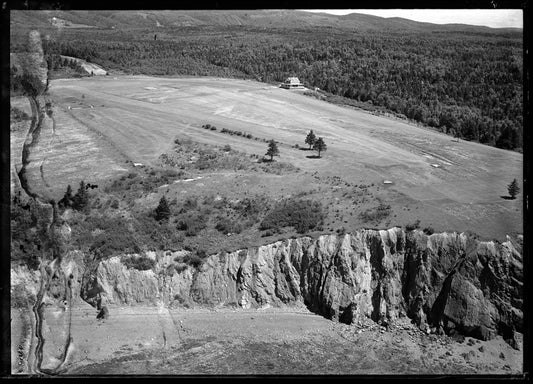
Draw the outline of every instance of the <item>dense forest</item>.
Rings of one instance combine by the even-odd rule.
[[[164,31],[137,30],[133,33],[109,30],[99,30],[53,34],[45,41],[44,48],[52,68],[57,70],[62,64],[55,55],[75,56],[100,65],[109,70],[119,70],[126,73],[162,76],[176,75],[215,76],[246,78],[267,82],[280,82],[289,76],[298,76],[309,88],[317,87],[326,92],[384,108],[391,112],[461,138],[507,149],[521,150],[523,125],[522,88],[523,81],[522,36],[517,32],[486,33],[422,32],[400,33],[386,32],[347,32],[328,28],[268,29],[233,27],[195,27],[168,29]],[[12,43],[12,51],[24,51],[23,44],[14,39]]]

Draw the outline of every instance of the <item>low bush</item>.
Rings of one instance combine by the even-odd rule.
[[[142,271],[153,269],[156,263],[154,260],[145,256],[127,256],[129,257],[124,257],[122,261],[125,266],[129,269],[134,269]]]
[[[177,273],[180,273],[186,270],[187,268],[187,264],[181,262],[175,265],[174,264],[174,268]]]
[[[420,226],[420,220],[416,220],[414,223],[406,225],[406,229],[407,231],[411,231],[419,228]]]
[[[31,205],[21,203],[16,197],[11,204],[11,258],[12,262],[16,262],[25,265],[32,270],[37,270],[40,264],[38,255],[41,254],[47,239],[43,236],[46,232],[44,229],[39,227],[38,221],[32,211]]]
[[[295,228],[299,234],[315,228],[323,223],[326,215],[320,202],[309,200],[285,199],[276,204],[272,210],[264,217],[260,224],[260,229],[263,230],[273,229],[278,230],[282,227],[291,226]]]
[[[99,259],[122,253],[136,253],[142,251],[132,233],[130,233],[126,228],[121,230],[111,231],[106,231],[97,235],[90,246],[89,250]]]
[[[270,162],[269,160],[262,158],[264,159],[259,159],[258,163],[262,163],[260,167],[263,171],[267,173],[271,173],[279,175],[289,173],[293,173],[301,171],[299,168],[290,163],[280,162]]]
[[[427,235],[432,235],[434,233],[434,229],[431,227],[427,227],[423,229],[423,232]]]
[[[187,212],[178,216],[177,225],[177,229],[185,232],[185,236],[195,236],[203,229],[207,227],[208,216],[204,215],[197,211],[190,211],[192,212]]]
[[[221,215],[217,216],[215,220],[216,220],[215,229],[222,233],[226,234],[229,233],[234,233],[238,234],[242,232],[242,226],[239,222],[235,220],[231,220],[231,219],[225,216],[219,216]]]
[[[11,307],[16,308],[28,308],[35,304],[36,298],[34,295],[28,292],[24,284],[21,283],[14,286],[11,292]]]
[[[10,114],[11,120],[15,121],[16,122],[28,120],[31,120],[31,117],[25,112],[15,107],[11,107]]]
[[[360,213],[359,217],[365,222],[378,222],[389,216],[391,212],[391,206],[389,205],[380,204],[378,207],[372,208]]]
[[[203,258],[194,253],[193,253],[186,255],[183,259],[182,258],[183,262],[195,268],[199,268],[203,263]]]

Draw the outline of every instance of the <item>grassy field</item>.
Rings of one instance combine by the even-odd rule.
[[[171,183],[138,200],[139,205],[155,206],[163,193],[168,199],[217,194],[233,199],[264,193],[274,199],[303,194],[328,206],[328,216],[323,232],[366,227],[403,226],[420,220],[420,227],[431,227],[436,231],[472,231],[484,238],[502,239],[509,233],[522,233],[522,194],[515,200],[506,200],[507,186],[513,178],[522,179],[522,154],[468,142],[458,142],[443,134],[351,108],[342,107],[262,83],[218,78],[156,78],[140,76],[53,80],[49,90],[56,124],[55,140],[42,140],[41,153],[48,154],[44,169],[46,187],[51,197],[60,198],[68,183],[74,185],[82,179],[94,183],[99,183],[136,168],[134,163],[150,166],[161,165],[161,154],[174,152],[176,138],[219,148],[228,145],[237,152],[257,159],[265,154],[267,146],[264,140],[274,139],[279,142],[280,155],[275,161],[292,164],[298,171],[272,173],[250,169],[188,169],[191,181]],[[311,129],[326,142],[328,149],[320,159],[312,157],[316,152],[303,150],[305,136]],[[222,133],[223,128],[250,134],[252,138]],[[205,123],[216,126],[217,130],[204,130]]]

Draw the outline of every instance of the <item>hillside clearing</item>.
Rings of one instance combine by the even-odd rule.
[[[505,200],[506,186],[513,178],[522,179],[522,155],[472,142],[456,141],[444,134],[349,108],[344,108],[258,82],[217,78],[156,78],[144,76],[126,76],[112,78],[66,79],[51,81],[50,94],[54,104],[58,137],[84,131],[102,146],[100,151],[65,149],[46,170],[49,185],[53,186],[58,197],[67,185],[62,164],[78,164],[82,158],[100,170],[80,170],[76,176],[96,182],[114,174],[124,165],[133,168],[133,163],[155,164],[161,154],[171,151],[176,137],[210,145],[229,145],[237,151],[263,156],[267,148],[263,140],[275,139],[280,143],[281,161],[292,164],[303,171],[297,185],[293,177],[285,176],[282,183],[288,193],[294,193],[306,186],[335,176],[352,185],[364,184],[374,187],[374,193],[383,203],[391,205],[393,213],[388,225],[402,225],[420,219],[422,226],[430,225],[437,230],[474,231],[483,237],[503,239],[506,233],[522,232],[522,199]],[[326,141],[328,150],[321,159],[309,159],[307,151],[292,147],[296,144],[305,148],[305,135],[311,129]],[[221,134],[222,128],[249,133],[257,140]],[[114,159],[114,167],[102,166],[101,157]],[[217,126],[217,131],[201,129],[207,123]],[[232,179],[225,184],[227,189],[232,190]],[[350,208],[342,205],[342,211]]]

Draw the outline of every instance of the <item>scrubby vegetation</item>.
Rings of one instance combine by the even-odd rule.
[[[391,206],[381,203],[379,206],[366,210],[360,213],[360,218],[365,222],[374,222],[378,223],[382,220],[388,217],[391,213]]]
[[[174,150],[161,155],[159,159],[162,165],[177,168],[184,173],[188,172],[226,170],[239,171],[243,170],[252,171],[259,171],[268,173],[281,174],[298,172],[300,170],[290,163],[278,162],[272,162],[264,163],[261,156],[256,154],[248,154],[234,150],[229,145],[225,145],[220,148],[192,142],[189,140],[184,140],[176,139]]]
[[[39,255],[43,254],[47,240],[45,236],[45,228],[40,227],[36,216],[32,211],[30,203],[21,202],[20,197],[16,196],[12,199],[10,212],[11,226],[11,260],[16,263],[20,263],[26,265],[31,269],[36,270],[39,266]]]
[[[260,230],[267,230],[272,229],[278,231],[284,227],[291,226],[295,228],[298,233],[304,233],[313,229],[320,229],[325,219],[325,211],[320,202],[310,200],[284,199],[276,204],[260,223]]]
[[[10,120],[14,122],[18,122],[22,121],[31,120],[31,117],[25,112],[15,107],[11,107],[10,110]]]
[[[420,220],[417,220],[413,223],[407,224],[406,226],[406,230],[408,231],[412,231],[416,229],[420,228]]]
[[[155,260],[145,256],[135,256],[127,256],[122,258],[122,262],[127,268],[131,269],[135,269],[140,271],[144,271],[152,269],[156,264]]]

